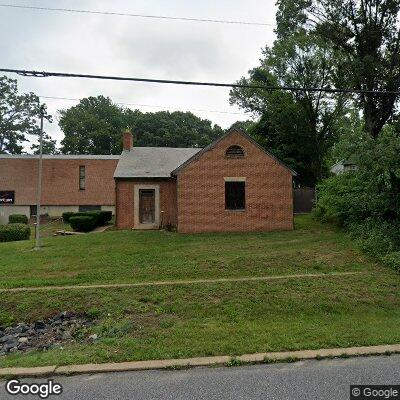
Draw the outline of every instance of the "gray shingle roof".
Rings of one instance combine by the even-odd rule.
[[[198,148],[178,148],[156,147],[135,147],[128,151],[123,151],[114,174],[114,178],[165,178],[171,176],[171,172],[202,149]]]

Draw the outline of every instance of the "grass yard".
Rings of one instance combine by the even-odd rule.
[[[95,324],[86,334],[97,333],[100,339],[94,344],[75,343],[59,349],[0,357],[0,367],[154,359],[226,354],[233,355],[254,352],[400,343],[400,275],[373,262],[362,255],[346,235],[329,226],[317,223],[308,216],[296,217],[296,230],[292,232],[182,235],[164,232],[108,232],[77,237],[57,237],[44,239],[44,249],[39,252],[31,252],[32,243],[26,242],[0,244],[0,286],[4,288],[43,285],[143,282],[151,281],[279,275],[298,273],[324,273],[325,277],[288,279],[273,281],[233,282],[109,289],[82,289],[0,293],[0,326],[49,317],[62,310],[86,312],[94,318]],[[333,276],[329,272],[360,271],[359,275]]]
[[[62,219],[60,218],[58,219],[51,219],[47,221],[42,222],[41,225],[41,237],[52,237],[57,231],[66,230],[71,230],[71,228],[69,224],[64,223]],[[35,239],[35,225],[33,221],[30,222],[31,232],[31,239]]]
[[[364,258],[352,245],[347,236],[326,225],[315,222],[308,216],[301,216],[296,219],[296,230],[285,232],[235,234],[207,234],[187,235],[158,231],[115,231],[71,237],[47,237],[43,239],[43,248],[39,251],[32,251],[33,243],[28,241],[0,244],[0,288],[58,285],[118,283],[208,278],[283,275],[298,273],[325,273],[341,271],[359,271],[374,270],[375,266]]]

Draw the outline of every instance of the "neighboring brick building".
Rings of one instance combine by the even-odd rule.
[[[152,229],[176,227],[179,232],[191,233],[198,232],[251,231],[293,230],[293,209],[292,178],[295,173],[262,148],[252,139],[242,131],[233,129],[205,148],[188,148],[134,147],[131,132],[125,132],[123,138],[123,151],[120,156],[68,155],[43,156],[43,182],[41,202],[41,213],[52,217],[59,216],[65,211],[96,209],[115,210],[117,229]],[[22,213],[28,216],[36,215],[36,195],[38,168],[38,156],[28,155],[0,155],[0,223],[7,223],[9,214]]]
[[[132,137],[130,133],[124,133],[124,149],[114,175],[116,182],[116,224],[119,229],[154,229],[169,226],[176,226],[179,232],[189,233],[200,232],[293,230],[293,209],[292,178],[295,173],[270,154],[264,151],[256,142],[243,132],[233,129],[204,149],[142,148],[132,146]]]
[[[99,208],[114,211],[115,199],[115,183],[113,175],[118,162],[119,156],[68,155],[44,155],[43,160],[43,171],[41,205],[41,214],[47,214],[52,217],[59,216],[65,211],[74,211]],[[0,155],[0,223],[7,223],[9,214],[20,213],[29,216],[36,215],[38,167],[38,156],[30,155]]]

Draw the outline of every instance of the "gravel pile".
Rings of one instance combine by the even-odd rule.
[[[90,335],[88,330],[93,323],[85,315],[64,311],[49,319],[35,321],[34,323],[28,324],[22,322],[14,326],[4,328],[0,326],[0,356],[15,352],[25,352],[35,350],[46,350],[56,347],[62,347],[62,345],[70,342],[85,341],[92,342],[97,340],[97,335]]]

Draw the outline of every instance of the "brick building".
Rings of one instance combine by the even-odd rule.
[[[188,233],[200,232],[293,230],[293,208],[292,179],[295,173],[262,148],[252,139],[242,131],[234,129],[203,149],[193,148],[178,149],[170,148],[134,148],[132,141],[132,135],[128,132],[124,134],[124,148],[114,175],[116,183],[116,224],[119,229],[155,229],[161,226],[176,226],[179,232]]]
[[[67,155],[43,155],[43,164],[41,210],[41,214],[46,214],[51,217],[60,216],[62,212],[95,209],[114,210],[115,200],[115,184],[113,175],[120,156]],[[0,223],[8,223],[8,215],[17,213],[29,216],[36,215],[38,164],[38,156],[32,155],[0,155]]]
[[[205,148],[167,148],[135,147],[130,131],[123,134],[123,151],[120,156],[68,155],[43,156],[43,185],[41,201],[41,213],[59,217],[64,211],[102,209],[115,211],[117,229],[156,229],[166,227],[176,227],[179,232],[265,231],[293,229],[293,207],[292,178],[295,173],[266,151],[242,131],[233,129]],[[36,215],[36,199],[38,156],[28,155],[0,155],[0,223],[7,223],[9,214],[22,213],[28,216]]]

